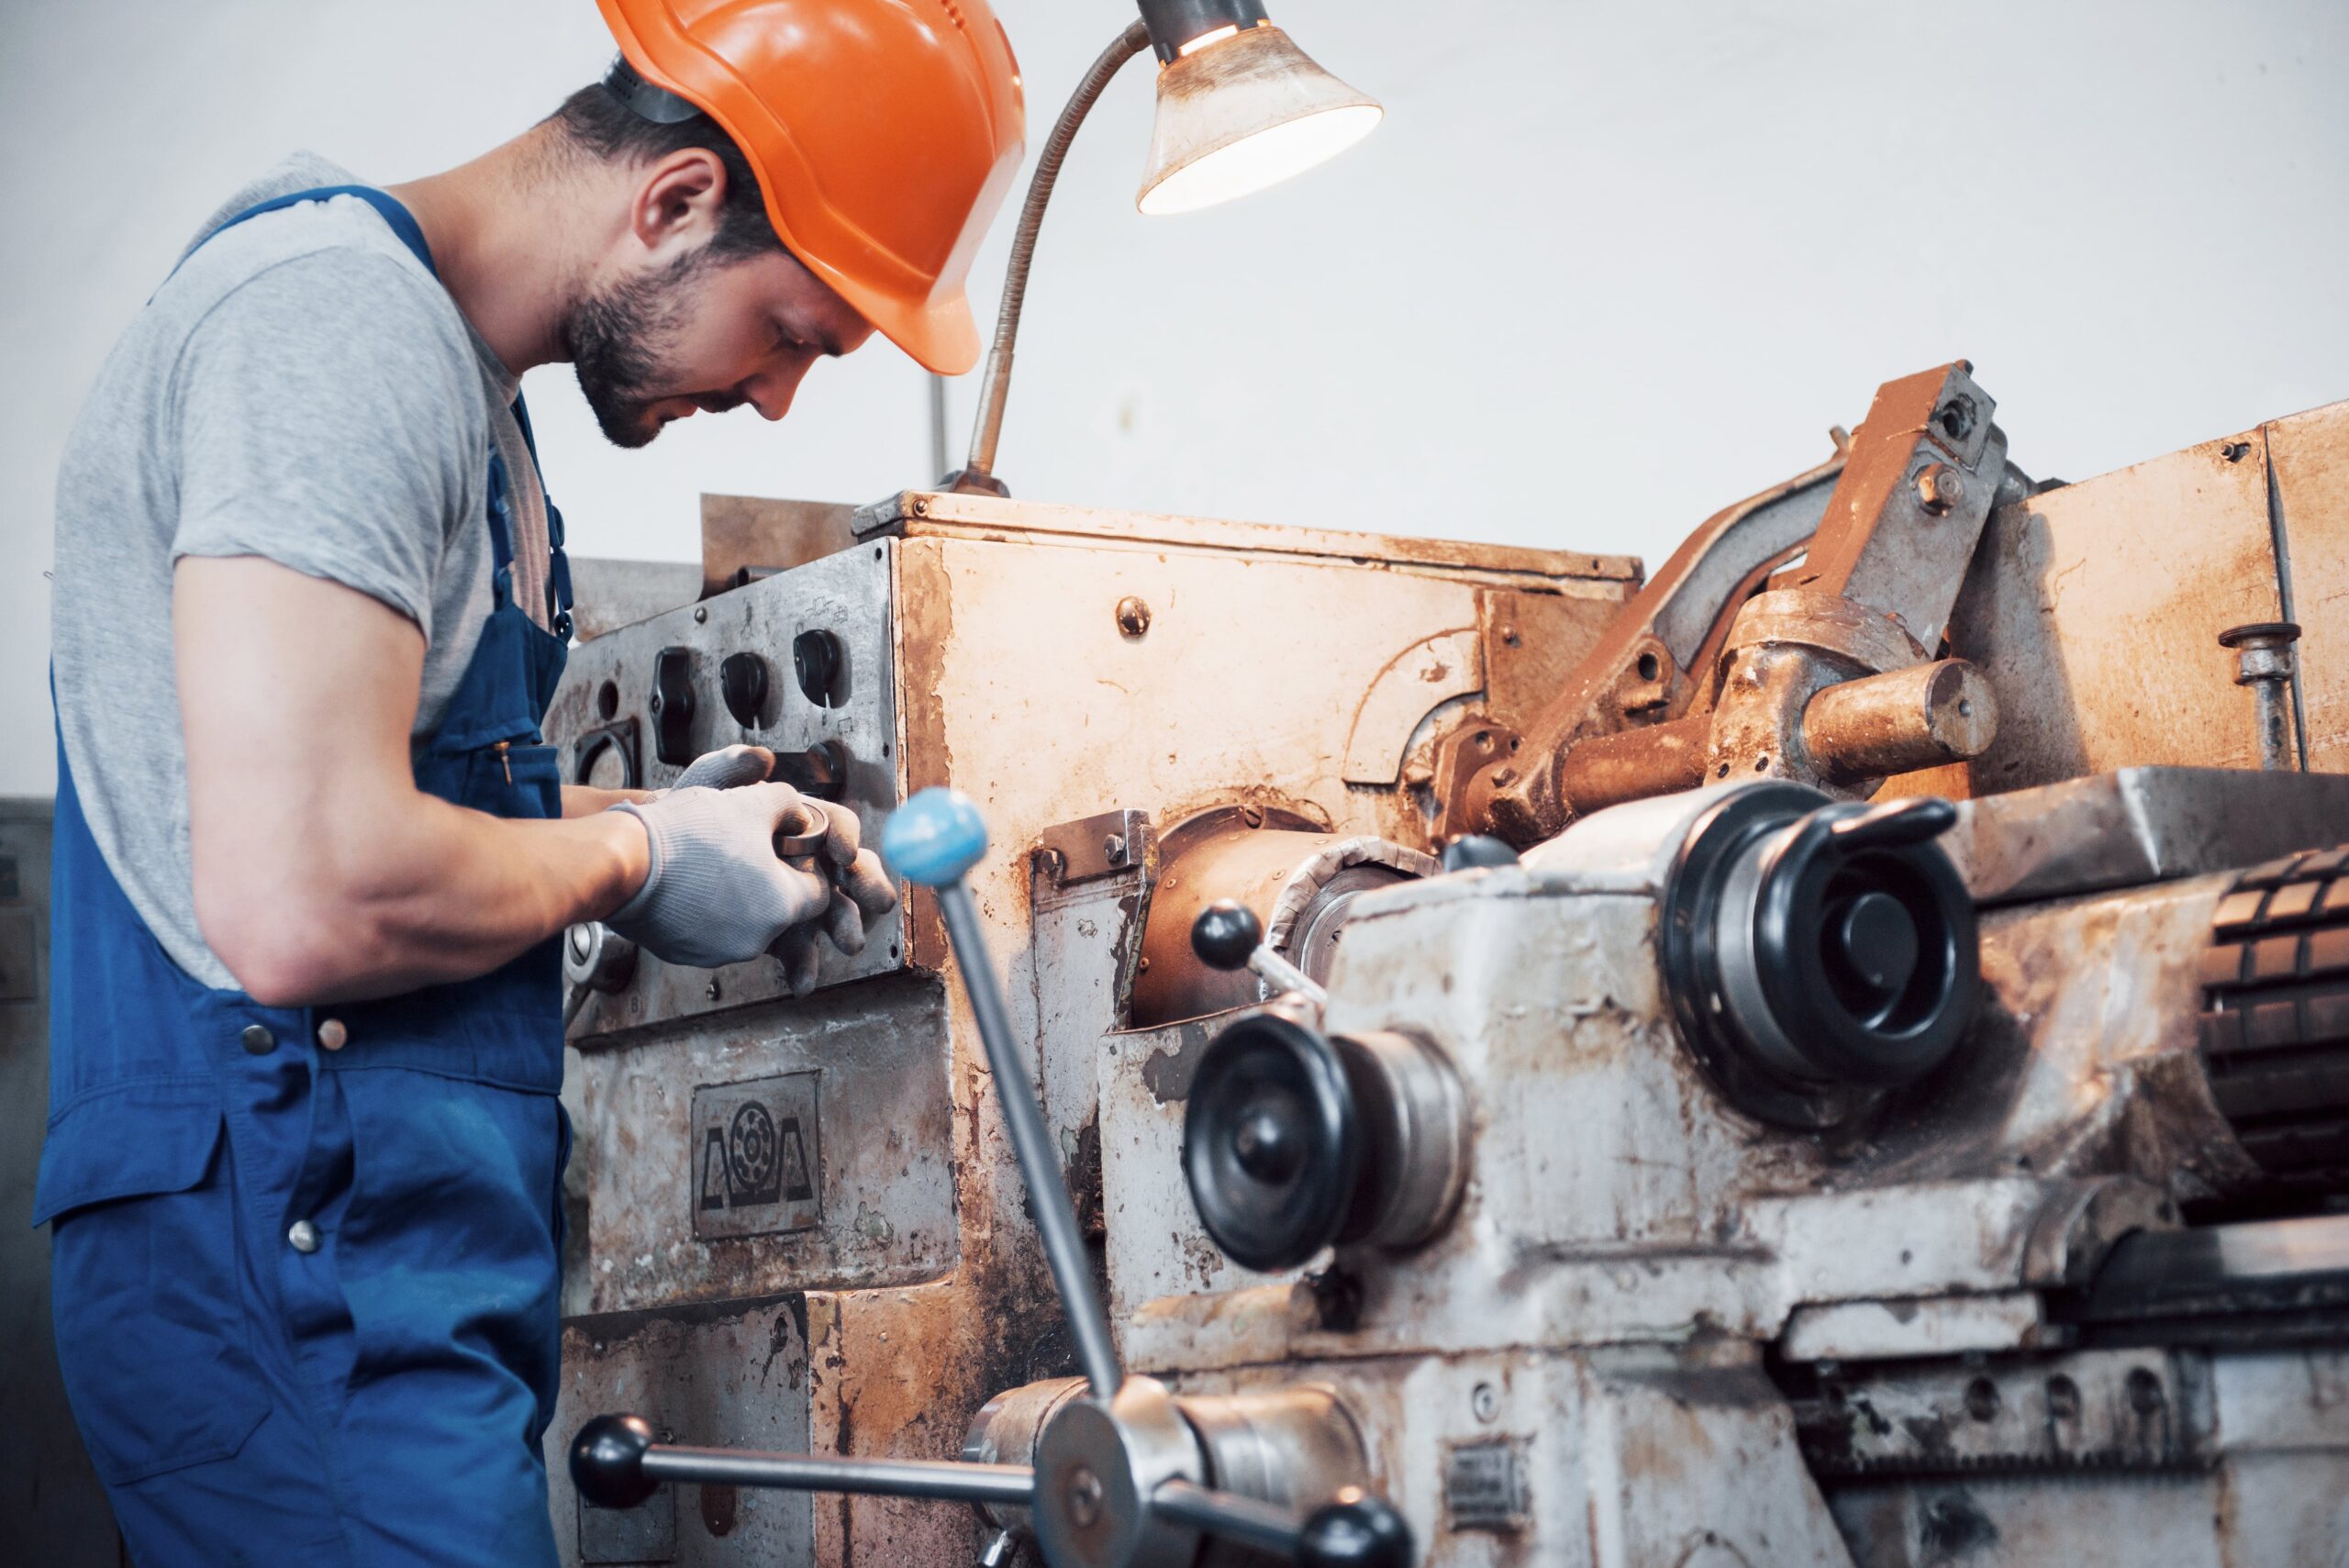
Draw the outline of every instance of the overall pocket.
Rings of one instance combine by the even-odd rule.
[[[223,1118],[217,1103],[160,1117],[103,1096],[75,1105],[50,1129],[43,1161],[44,1193],[52,1195],[52,1306],[57,1352],[72,1409],[100,1477],[112,1485],[232,1456],[260,1423],[270,1407],[253,1355],[238,1262],[239,1218],[228,1159],[221,1153]]]

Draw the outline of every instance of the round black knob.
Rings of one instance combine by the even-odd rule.
[[[740,651],[728,656],[720,664],[720,692],[725,706],[737,723],[745,728],[756,728],[766,702],[769,684],[768,667],[763,658],[754,652]]]
[[[1516,864],[1520,858],[1515,849],[1498,838],[1483,835],[1466,835],[1453,840],[1442,848],[1441,858],[1442,868],[1446,873]]]
[[[1195,920],[1191,934],[1192,948],[1200,960],[1213,969],[1227,971],[1243,970],[1263,939],[1263,927],[1253,911],[1234,900],[1223,899],[1208,905]]]
[[[644,1473],[642,1461],[652,1441],[652,1429],[645,1420],[634,1415],[604,1415],[589,1420],[575,1436],[569,1453],[569,1471],[579,1495],[595,1507],[617,1509],[632,1508],[651,1497],[658,1485]]]
[[[1720,793],[1689,828],[1675,860],[1661,908],[1664,965],[1681,1035],[1727,1097],[1753,1116],[1788,1127],[1821,1128],[1847,1123],[1890,1091],[1919,1082],[1948,1058],[1971,1023],[1979,996],[1978,939],[1971,896],[1950,858],[1933,840],[1957,819],[1952,802],[1926,796],[1874,804],[1833,801],[1802,785],[1766,780]]]
[[[1337,1238],[1352,1207],[1361,1166],[1359,1120],[1342,1062],[1330,1040],[1287,1018],[1270,1012],[1245,1017],[1227,1028],[1204,1053],[1191,1086],[1185,1119],[1184,1166],[1195,1207],[1208,1236],[1232,1261],[1255,1271],[1275,1271],[1302,1264]]]
[[[1301,1533],[1296,1560],[1301,1568],[1410,1568],[1414,1561],[1414,1545],[1408,1524],[1391,1504],[1350,1486],[1308,1518]]]

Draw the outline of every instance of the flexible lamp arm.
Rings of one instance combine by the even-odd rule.
[[[1064,106],[1041,152],[1013,239],[995,334],[985,366],[974,428],[964,468],[941,480],[941,487],[958,493],[1008,495],[1009,491],[993,473],[1029,274],[1045,210],[1073,138],[1112,77],[1130,60],[1151,47],[1151,36],[1143,22],[1137,17],[1097,58]]]

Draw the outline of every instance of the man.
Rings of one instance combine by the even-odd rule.
[[[963,275],[1019,161],[1022,106],[1010,47],[982,0],[739,0],[726,7],[600,0],[623,59],[546,122],[469,165],[384,192],[303,155],[228,199],[106,361],[71,440],[59,484],[53,673],[61,745],[54,889],[52,1104],[35,1222],[53,1221],[57,1344],[78,1420],[139,1563],[546,1563],[554,1558],[540,1445],[555,1398],[562,1118],[557,933],[601,918],[673,962],[717,965],[772,952],[804,984],[819,929],[851,948],[893,894],[849,816],[803,804],[751,747],[705,758],[673,790],[619,797],[562,784],[538,728],[568,639],[569,576],[517,391],[523,370],[568,360],[608,438],[640,447],[671,420],[747,404],[778,420],[811,362],[885,334],[931,370],[959,373],[976,357]],[[829,828],[818,857],[784,863],[772,835]]]

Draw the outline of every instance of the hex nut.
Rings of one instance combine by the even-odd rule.
[[[1947,463],[1934,462],[1920,470],[1914,479],[1915,491],[1920,504],[1926,511],[1936,516],[1945,516],[1964,502],[1965,486],[1963,472]]]

